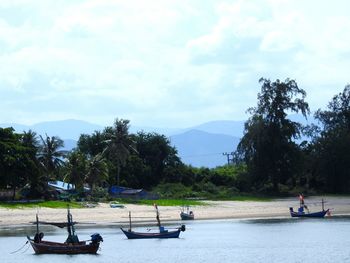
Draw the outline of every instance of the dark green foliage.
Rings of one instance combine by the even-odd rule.
[[[152,190],[164,198],[189,198],[234,199],[247,193],[276,195],[302,192],[307,193],[327,192],[334,193],[349,193],[350,189],[350,89],[349,85],[331,100],[326,111],[320,109],[314,114],[320,125],[313,125],[307,128],[287,118],[288,113],[301,113],[305,118],[310,110],[305,100],[306,93],[292,80],[278,81],[272,82],[266,79],[261,79],[261,91],[258,95],[257,107],[247,110],[252,116],[246,121],[244,134],[235,153],[235,164],[218,167],[213,169],[192,167],[182,163],[177,153],[167,137],[161,134],[140,132],[136,134],[129,134],[129,120],[116,119],[113,126],[107,127],[102,132],[96,131],[92,135],[81,134],[76,149],[66,157],[66,152],[62,151],[63,141],[54,136],[38,139],[35,133],[31,131],[16,134],[12,128],[0,129],[0,188],[13,190],[13,199],[18,189],[28,197],[42,197],[46,192],[48,180],[62,178],[67,182],[75,184],[78,190],[82,192],[84,184],[89,184],[92,191],[88,197],[95,200],[108,198],[107,188],[114,185]],[[300,142],[301,134],[306,134],[312,140]]]
[[[46,135],[44,139],[41,135],[40,137],[41,141],[41,145],[39,146],[38,159],[41,163],[45,171],[46,181],[55,180],[59,175],[59,169],[64,163],[63,158],[66,157],[67,152],[61,149],[64,147],[64,142],[59,137],[55,136],[50,137]]]
[[[305,117],[309,110],[308,104],[304,100],[306,94],[304,90],[300,89],[295,81],[287,79],[284,83],[278,80],[274,82],[266,79],[259,79],[262,84],[261,93],[258,94],[258,102],[257,107],[248,110],[252,115],[245,124],[244,135],[239,144],[237,149],[236,156],[237,160],[243,161],[247,164],[248,174],[252,177],[251,181],[255,189],[260,189],[264,191],[270,191],[279,192],[278,183],[285,184],[289,179],[299,172],[296,164],[301,156],[299,146],[292,140],[300,137],[302,126],[298,123],[292,121],[287,118],[287,113],[294,112],[296,113],[301,112]],[[266,187],[271,184],[273,187]]]
[[[310,176],[309,182],[311,187],[333,193],[349,193],[350,189],[350,85],[347,85],[342,92],[335,96],[333,98],[328,105],[328,110],[323,111],[319,109],[315,114],[315,118],[319,120],[321,124],[320,131],[320,135],[314,139],[308,150],[311,157],[311,161],[308,165]]]

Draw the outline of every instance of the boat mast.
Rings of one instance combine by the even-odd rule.
[[[70,207],[68,204],[67,213],[67,229],[69,236],[75,235],[75,230],[73,224],[72,216],[70,212]]]
[[[154,206],[156,209],[156,216],[158,227],[161,228],[161,224],[160,221],[158,208],[156,204],[154,204]]]
[[[132,228],[131,219],[131,211],[129,211],[129,231],[130,233]]]
[[[324,199],[322,197],[322,211],[324,211]]]
[[[36,231],[39,236],[39,225],[38,214],[36,214]]]

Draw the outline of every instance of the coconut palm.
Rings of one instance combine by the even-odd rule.
[[[108,168],[104,158],[103,158],[102,154],[98,154],[92,158],[89,162],[87,166],[87,172],[85,176],[85,181],[89,184],[91,191],[92,191],[95,185],[104,182],[108,177]]]
[[[64,163],[63,159],[66,157],[67,151],[61,150],[60,149],[64,147],[64,142],[59,137],[55,136],[49,137],[47,134],[45,140],[40,134],[41,144],[39,149],[38,158],[39,160],[43,166],[46,172],[47,176],[47,180],[53,179],[53,175],[57,168],[61,167]]]
[[[117,185],[120,185],[120,175],[121,167],[124,167],[129,156],[132,151],[137,152],[134,147],[135,143],[129,134],[129,120],[116,119],[113,127],[109,127],[105,129],[108,144],[103,153],[107,154],[109,157],[109,159],[115,163],[117,168]]]
[[[65,176],[63,180],[68,183],[74,184],[76,190],[80,191],[83,189],[86,172],[86,163],[87,161],[85,155],[78,151],[74,151],[68,155],[68,161],[66,165],[66,171]]]

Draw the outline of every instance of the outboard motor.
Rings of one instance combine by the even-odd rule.
[[[36,243],[40,243],[44,236],[44,233],[42,232],[38,233],[36,233],[34,237],[34,242]]]
[[[94,233],[96,234],[91,235],[91,243],[93,244],[97,244],[101,242],[103,242],[103,238],[102,237],[99,233]]]
[[[183,233],[184,231],[185,233],[186,227],[185,225],[181,225],[180,229]]]

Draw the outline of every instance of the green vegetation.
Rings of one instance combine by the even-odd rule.
[[[114,185],[151,191],[162,200],[168,200],[169,205],[188,205],[181,200],[193,199],[269,201],[265,196],[283,196],[302,192],[306,194],[326,193],[331,194],[350,194],[350,85],[346,86],[342,92],[334,96],[329,103],[326,110],[318,109],[314,115],[319,124],[305,127],[300,123],[289,119],[288,114],[301,113],[306,119],[310,113],[309,105],[306,101],[306,92],[298,86],[294,80],[274,81],[260,79],[261,91],[258,95],[256,107],[249,108],[250,117],[245,124],[244,134],[234,155],[234,162],[229,165],[213,168],[197,168],[184,164],[179,157],[176,148],[171,145],[169,138],[161,134],[141,132],[134,134],[129,133],[129,120],[116,119],[112,126],[90,134],[81,134],[76,149],[68,153],[62,150],[63,141],[56,136],[39,137],[32,131],[17,133],[11,128],[0,128],[0,196],[15,200],[38,198],[48,200],[59,199],[59,194],[48,187],[48,180],[62,180],[76,185],[76,192],[69,196],[69,200],[79,200],[100,201],[113,200],[108,191]],[[4,207],[29,207],[38,205],[48,207],[66,207],[65,203],[44,203],[34,204],[0,204]],[[83,187],[88,185],[91,190],[87,194]]]
[[[128,203],[137,204],[148,205],[152,205],[156,204],[159,206],[201,206],[208,205],[203,201],[196,200],[176,199],[166,199],[148,200],[144,200],[142,199],[138,200],[122,199],[118,199],[118,202],[122,204]]]
[[[84,206],[80,203],[76,202],[53,201],[39,201],[37,202],[30,202],[26,203],[20,202],[22,203],[15,202],[11,203],[7,202],[0,202],[0,207],[5,208],[13,209],[26,208],[44,207],[49,208],[67,208],[68,204],[71,208],[81,208]]]

